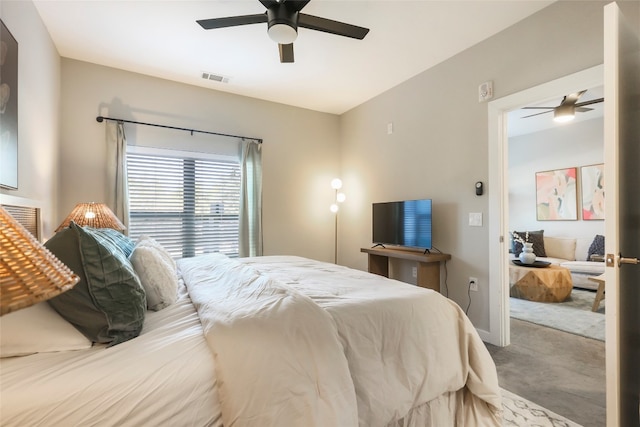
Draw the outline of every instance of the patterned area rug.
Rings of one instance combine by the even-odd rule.
[[[510,311],[511,317],[549,327],[596,340],[604,341],[605,333],[604,299],[597,312],[590,311],[595,297],[595,292],[574,288],[569,299],[562,303],[539,303],[516,298],[510,298]]]
[[[581,427],[580,425],[572,421],[504,389],[501,389],[503,401],[503,426],[532,427]]]

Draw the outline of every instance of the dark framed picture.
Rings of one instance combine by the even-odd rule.
[[[582,207],[582,216],[583,220],[605,220],[605,215],[604,170],[604,164],[595,164],[581,167]]]
[[[0,19],[0,147],[0,187],[12,189],[18,189],[18,43]]]
[[[536,173],[536,202],[537,220],[578,220],[577,207],[577,184],[576,180],[577,170],[576,166],[571,168],[560,169]]]

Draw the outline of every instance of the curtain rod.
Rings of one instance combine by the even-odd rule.
[[[215,132],[192,129],[171,126],[165,125],[142,122],[135,121],[122,119],[113,118],[101,116],[97,116],[96,121],[101,123],[105,120],[108,120],[120,122],[149,126],[165,128],[190,132],[193,136],[194,132],[199,133],[221,136],[238,138],[252,140],[260,144],[262,143],[262,139],[258,138],[254,138],[235,135],[219,133]]]

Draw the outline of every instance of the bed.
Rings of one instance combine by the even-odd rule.
[[[141,284],[159,269],[174,268],[175,282],[168,300],[145,312],[143,324],[135,336],[117,342],[97,342],[80,337],[76,345],[61,346],[69,338],[53,325],[53,318],[69,325],[56,305],[44,303],[0,317],[3,357],[0,361],[0,423],[4,426],[106,426],[176,425],[183,426],[501,426],[501,401],[495,365],[468,318],[456,304],[436,292],[353,269],[294,256],[272,256],[232,259],[216,253],[156,265],[149,261],[134,269]],[[7,354],[11,334],[36,347]],[[128,257],[132,256],[141,243],[136,241]]]

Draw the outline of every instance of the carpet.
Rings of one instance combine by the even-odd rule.
[[[572,421],[504,389],[501,389],[502,393],[503,419],[503,426],[532,427],[581,427],[580,425]]]
[[[549,327],[596,340],[605,341],[605,328],[604,299],[596,313],[591,311],[596,292],[574,288],[568,301],[560,303],[546,303],[534,302],[516,298],[510,298],[510,313],[511,317]]]

